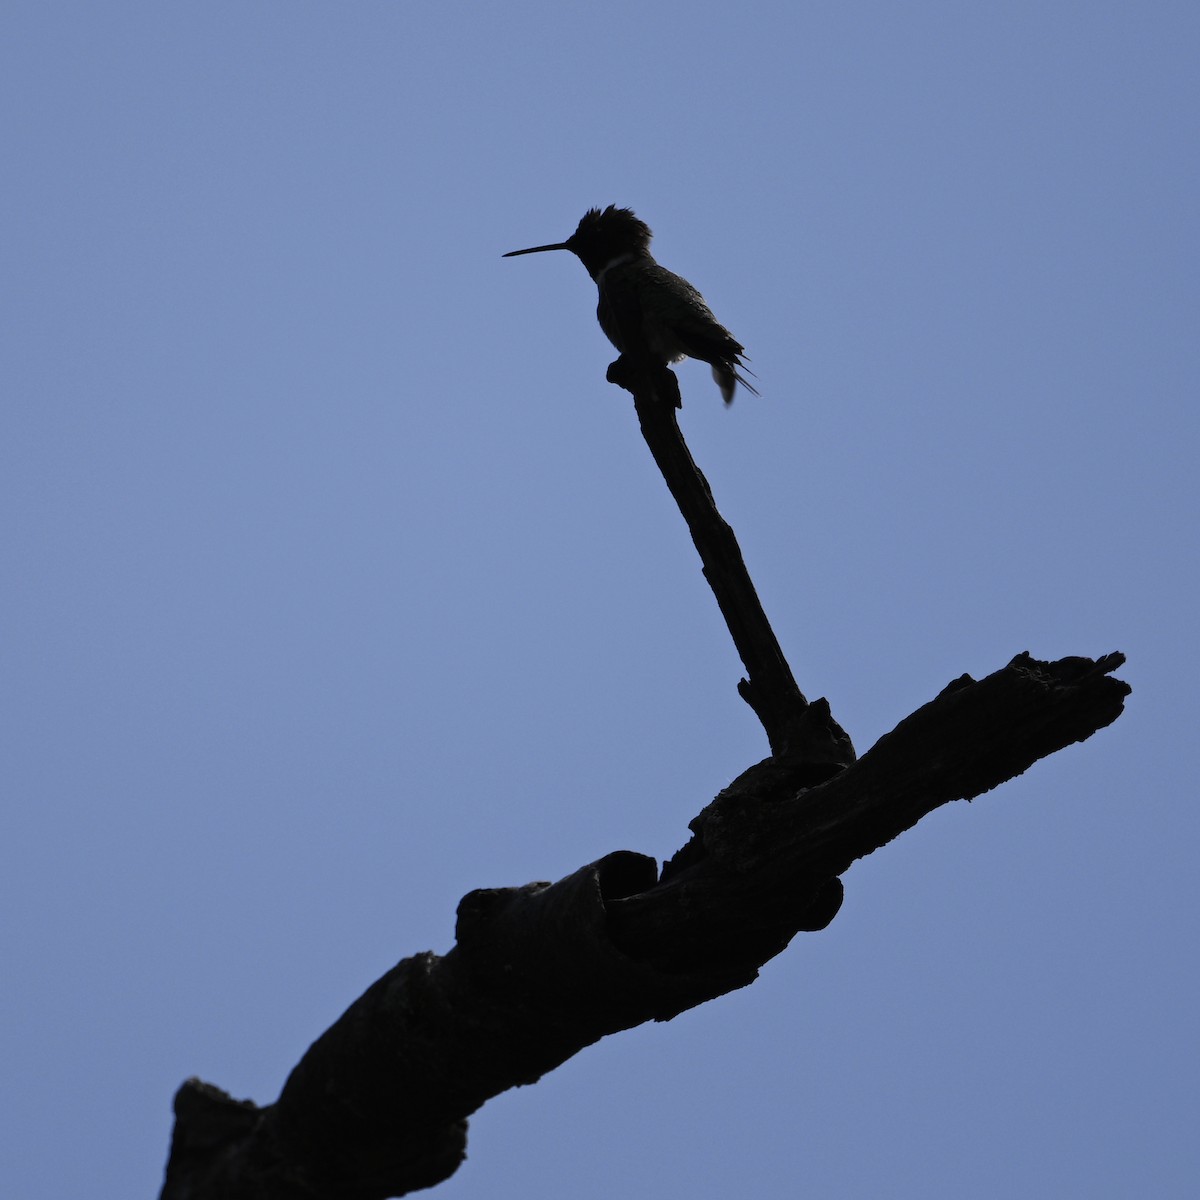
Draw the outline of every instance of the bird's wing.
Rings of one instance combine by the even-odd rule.
[[[697,289],[683,278],[655,263],[646,273],[646,285],[655,289],[654,305],[677,338],[687,356],[706,361],[736,359],[745,349],[729,331],[718,321]]]

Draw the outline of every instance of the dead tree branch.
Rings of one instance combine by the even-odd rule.
[[[608,379],[632,393],[642,434],[689,529],[708,581],[748,675],[737,688],[763,725],[773,755],[802,752],[811,761],[846,763],[853,760],[854,752],[850,739],[833,719],[823,699],[811,706],[800,690],[766,616],[733,532],[718,512],[707,481],[692,458],[677,424],[676,411],[681,405],[676,375],[667,369],[621,357],[609,366]]]
[[[447,955],[422,954],[405,960],[371,987],[308,1051],[289,1079],[277,1103],[264,1108],[234,1101],[209,1085],[189,1080],[176,1097],[176,1128],[163,1200],[247,1200],[382,1199],[433,1185],[453,1173],[465,1154],[466,1118],[493,1095],[536,1079],[602,1036],[651,1020],[661,1020],[753,981],[761,964],[782,950],[796,931],[823,927],[835,915],[841,896],[840,873],[942,804],[978,795],[1115,720],[1130,689],[1110,674],[1124,659],[1118,654],[1042,664],[1024,655],[979,683],[964,677],[898,725],[855,765],[820,783],[806,765],[771,758],[747,771],[696,817],[691,848],[658,878],[653,859],[628,852],[613,853],[556,883],[472,892],[460,903],[456,945]]]
[[[1120,654],[1040,663],[1024,654],[980,682],[964,675],[907,718],[858,761],[824,703],[805,701],[767,623],[735,543],[679,436],[667,372],[635,394],[643,430],[687,521],[750,678],[740,688],[767,731],[774,755],[744,772],[691,822],[692,840],[658,872],[654,859],[628,851],[613,852],[556,883],[472,891],[459,904],[455,946],[442,957],[428,952],[403,960],[363,994],[307,1051],[274,1104],[259,1108],[194,1079],[181,1086],[162,1200],[383,1200],[435,1185],[453,1173],[465,1156],[467,1118],[492,1096],[536,1079],[607,1034],[676,1014],[754,981],[761,965],[783,950],[797,931],[825,928],[840,908],[844,871],[950,800],[976,797],[1118,718],[1130,688],[1111,674],[1124,660]]]

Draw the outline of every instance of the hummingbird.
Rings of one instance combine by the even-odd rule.
[[[649,251],[653,231],[629,209],[612,206],[589,209],[567,241],[508,252],[503,258],[553,250],[569,250],[579,258],[599,289],[597,316],[601,329],[621,355],[663,367],[688,357],[708,363],[726,405],[731,404],[737,383],[756,396],[758,391],[745,379],[744,347],[716,319],[700,292],[689,282],[658,264]]]

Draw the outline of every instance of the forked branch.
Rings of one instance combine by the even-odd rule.
[[[289,1077],[277,1102],[261,1108],[194,1079],[180,1087],[163,1200],[382,1200],[432,1186],[451,1175],[465,1157],[467,1118],[493,1095],[532,1081],[607,1034],[677,1013],[749,983],[798,931],[823,929],[839,911],[844,871],[946,802],[975,797],[1117,719],[1130,688],[1111,674],[1124,660],[1120,654],[1040,663],[1023,654],[979,683],[964,675],[907,718],[859,760],[823,701],[806,702],[770,629],[733,537],[684,445],[674,415],[678,392],[673,374],[661,368],[647,374],[619,359],[609,376],[633,392],[644,435],[687,522],[748,674],[739,688],[765,727],[774,755],[744,772],[691,822],[692,838],[659,872],[653,859],[625,850],[609,854],[558,882],[471,892],[459,904],[455,946],[443,957],[428,952],[403,960],[363,994],[310,1048]]]

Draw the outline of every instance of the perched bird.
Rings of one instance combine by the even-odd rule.
[[[684,279],[658,264],[649,251],[652,230],[630,210],[610,205],[603,210],[593,208],[584,215],[574,233],[564,242],[509,252],[505,257],[555,250],[570,250],[580,259],[599,289],[597,316],[603,332],[623,356],[663,366],[688,357],[708,363],[726,404],[731,403],[737,382],[753,394],[759,394],[740,372],[746,369],[743,346],[714,316],[699,291]]]

